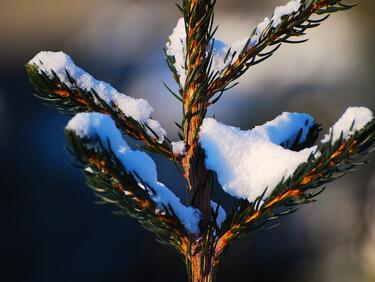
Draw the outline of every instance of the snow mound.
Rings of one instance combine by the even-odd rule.
[[[313,123],[313,119],[306,114],[284,113],[275,119],[251,130],[244,131],[238,128],[225,125],[211,118],[206,118],[201,126],[200,135],[200,144],[205,151],[206,157],[205,163],[207,167],[217,173],[219,183],[226,192],[235,197],[245,199],[252,202],[265,191],[265,197],[269,196],[282,179],[286,179],[294,173],[298,166],[307,161],[311,154],[315,153],[316,146],[296,152],[283,148],[279,144],[291,139],[296,136],[299,130],[303,129],[302,139],[306,137],[309,128]]]

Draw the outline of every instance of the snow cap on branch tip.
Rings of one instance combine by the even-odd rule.
[[[365,107],[349,107],[344,113],[329,130],[329,133],[325,135],[321,142],[326,143],[331,140],[332,144],[339,140],[342,135],[343,140],[350,138],[355,132],[359,131],[372,121],[374,120],[374,116],[371,110]]]

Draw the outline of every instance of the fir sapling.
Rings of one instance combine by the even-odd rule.
[[[375,123],[373,113],[365,107],[350,107],[328,131],[321,142],[316,142],[322,127],[308,114],[284,112],[273,120],[248,130],[226,125],[206,116],[209,107],[219,101],[222,94],[236,85],[238,78],[254,66],[271,57],[284,43],[300,43],[306,40],[302,38],[309,29],[319,26],[329,15],[353,7],[338,0],[293,0],[283,6],[277,7],[272,15],[258,24],[248,36],[231,45],[214,38],[215,32],[214,16],[215,0],[184,0],[178,7],[182,14],[165,47],[166,60],[177,85],[176,93],[166,85],[166,89],[182,104],[183,118],[177,126],[181,139],[172,142],[158,121],[151,118],[153,109],[146,100],[129,97],[104,82],[97,80],[76,65],[70,57],[62,52],[40,52],[25,66],[38,97],[45,103],[62,112],[75,115],[67,125],[65,131],[69,150],[85,176],[88,184],[99,199],[117,207],[117,213],[127,214],[135,218],[147,229],[154,232],[159,241],[173,247],[184,259],[190,281],[199,282],[215,281],[224,254],[233,241],[252,231],[261,229],[283,216],[294,212],[296,205],[311,202],[325,184],[344,175],[365,162],[364,158],[375,146]],[[183,202],[167,187],[158,181],[155,164],[146,151],[156,153],[175,163],[186,180],[187,201]],[[219,189],[223,190],[231,207],[224,209],[223,202],[213,201],[213,193]],[[133,149],[123,140],[123,133],[143,144],[144,151]],[[216,177],[221,187],[214,187]]]

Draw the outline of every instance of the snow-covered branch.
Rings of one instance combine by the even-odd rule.
[[[109,116],[98,113],[79,113],[70,120],[66,128],[69,144],[73,150],[72,151],[79,161],[83,162],[83,171],[88,172],[90,177],[99,178],[104,177],[114,185],[108,189],[119,191],[122,196],[119,200],[122,207],[128,212],[138,218],[143,218],[152,217],[156,218],[156,223],[160,221],[164,225],[171,229],[176,228],[181,231],[181,227],[178,227],[180,222],[188,233],[197,234],[199,231],[199,225],[200,216],[199,211],[191,207],[184,206],[178,197],[168,188],[157,180],[156,166],[153,160],[144,152],[136,150],[132,150],[123,139],[114,122]],[[93,184],[94,188],[100,191],[103,187]],[[129,202],[133,203],[129,208]],[[167,226],[172,223],[175,226]]]
[[[350,107],[346,111],[325,136],[320,147],[314,146],[297,151],[291,150],[292,144],[304,142],[309,134],[310,130],[314,128],[315,122],[312,117],[306,114],[290,113],[283,113],[273,120],[249,130],[245,131],[235,127],[225,125],[212,118],[205,118],[200,131],[200,143],[206,154],[206,167],[216,172],[219,182],[224,190],[231,195],[238,198],[246,199],[250,202],[254,202],[262,194],[264,199],[270,196],[279,183],[291,177],[300,166],[308,161],[315,160],[322,158],[321,150],[325,150],[325,143],[331,143],[332,145],[346,141],[359,132],[374,120],[374,116],[369,109],[362,107]]]
[[[201,141],[206,151],[208,164],[217,172],[219,181],[222,180],[224,190],[233,196],[246,199],[249,203],[243,202],[236,208],[237,213],[232,213],[227,217],[231,225],[218,242],[216,249],[218,254],[224,251],[230,241],[236,238],[241,234],[264,227],[267,223],[295,211],[290,206],[311,202],[314,197],[323,190],[314,193],[312,191],[352,171],[354,167],[365,163],[363,157],[374,147],[375,139],[375,122],[373,114],[369,109],[362,107],[350,107],[335,124],[319,145],[297,152],[293,152],[280,146],[278,150],[285,150],[284,154],[295,154],[294,160],[291,156],[289,160],[280,157],[275,160],[272,156],[268,155],[269,149],[265,153],[262,148],[267,141],[268,136],[258,135],[257,127],[250,131],[241,131],[236,128],[224,126],[215,122],[216,126],[223,127],[219,130],[230,131],[232,138],[242,139],[239,146],[243,147],[250,147],[246,161],[240,162],[242,157],[236,154],[238,147],[234,147],[229,153],[227,148],[220,148],[221,142],[214,142],[210,135],[210,130],[202,128]],[[284,114],[260,127],[260,132],[268,132],[269,124],[284,126],[280,119]],[[238,159],[235,165],[223,157],[226,153]],[[212,156],[213,151],[212,147],[219,148],[216,161]],[[254,166],[265,166],[269,168],[258,172],[255,176],[254,171],[259,170]],[[264,156],[258,154],[251,149],[255,144]],[[227,175],[223,175],[222,166],[226,166]],[[294,128],[297,129],[301,125],[296,122]],[[229,178],[235,174],[239,178]],[[246,190],[245,182],[248,186]],[[254,163],[248,160],[252,159]]]
[[[227,59],[226,66],[219,71],[219,76],[210,84],[209,88],[208,99],[212,98],[216,93],[220,93],[230,88],[232,83],[236,80],[251,67],[263,61],[272,56],[282,43],[299,43],[307,41],[305,39],[292,41],[292,38],[304,36],[307,29],[316,27],[330,15],[335,12],[352,8],[354,5],[344,4],[342,0],[292,0],[283,6],[276,7],[271,18],[266,17],[253,31],[249,38],[237,42],[232,52],[229,45],[227,48],[230,61]],[[312,15],[327,15],[319,19],[312,19]],[[267,51],[266,48],[272,46],[277,46]],[[227,54],[224,58],[228,58]],[[239,45],[243,48],[238,48]]]
[[[200,132],[200,143],[206,154],[206,166],[217,173],[218,179],[221,185],[226,192],[235,197],[246,199],[251,203],[266,190],[265,197],[270,195],[281,179],[290,177],[299,165],[307,161],[310,155],[315,152],[316,147],[305,149],[298,152],[293,151],[286,148],[294,144],[298,135],[301,142],[305,141],[309,131],[314,126],[314,121],[308,114],[284,113],[272,121],[248,131],[243,131],[238,128],[227,126],[218,122],[214,119],[210,118],[205,119]],[[280,145],[285,144],[286,149]]]
[[[150,118],[154,108],[144,99],[136,99],[119,92],[109,84],[102,81],[97,80],[82,69],[76,66],[72,59],[63,52],[40,52],[27,64],[30,78],[38,91],[37,95],[50,105],[67,112],[89,112],[94,111],[109,114],[119,125],[122,130],[133,138],[144,141],[149,148],[154,151],[160,152],[172,158],[172,154],[170,146],[166,139],[166,132],[161,126],[159,122]]]
[[[353,6],[342,4],[340,0],[331,1],[321,0],[292,0],[285,5],[276,7],[271,17],[267,17],[254,28],[250,36],[242,39],[232,44],[228,44],[215,38],[210,42],[214,45],[207,49],[207,56],[209,56],[212,47],[210,74],[215,78],[209,86],[208,99],[212,98],[217,92],[225,91],[229,85],[243,74],[249,67],[258,63],[271,56],[276,50],[278,46],[275,49],[261,53],[269,46],[276,45],[280,43],[293,43],[290,38],[297,37],[305,35],[305,30],[318,26],[325,18],[318,20],[309,19],[314,14],[328,14],[340,10],[348,9]],[[186,55],[186,32],[184,19],[180,18],[166,45],[166,53],[171,68],[180,87],[184,88],[187,76]]]

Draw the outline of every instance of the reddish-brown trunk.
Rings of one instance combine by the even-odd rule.
[[[216,281],[216,275],[219,267],[218,262],[213,259],[214,258],[211,247],[209,247],[203,252],[202,246],[198,244],[190,250],[192,253],[188,255],[187,260],[187,268],[189,273],[190,281],[188,282],[212,282]],[[200,249],[197,252],[196,248]]]
[[[214,280],[216,269],[212,264],[213,252],[213,245],[206,242],[213,242],[212,233],[208,231],[211,218],[211,197],[212,187],[211,174],[206,168],[204,162],[205,157],[203,149],[199,147],[198,136],[198,132],[206,113],[207,106],[205,97],[206,95],[203,83],[205,81],[207,74],[205,69],[201,69],[201,64],[206,60],[209,37],[209,22],[203,23],[201,21],[206,15],[211,0],[192,0],[186,2],[184,8],[192,14],[184,18],[188,26],[187,35],[187,68],[189,74],[194,74],[185,87],[183,100],[185,117],[184,128],[184,140],[186,145],[187,151],[182,161],[185,177],[188,183],[191,205],[199,210],[201,214],[200,229],[200,238],[194,237],[190,238],[190,247],[186,254],[187,267],[192,282],[213,282]]]

